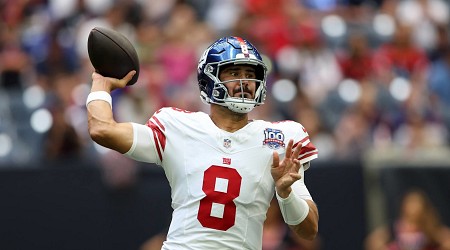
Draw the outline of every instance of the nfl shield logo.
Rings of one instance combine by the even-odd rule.
[[[231,146],[231,140],[229,139],[224,139],[223,144],[224,147],[226,148],[230,148]]]

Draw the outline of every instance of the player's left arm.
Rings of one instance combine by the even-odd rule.
[[[302,238],[311,240],[315,238],[318,232],[318,221],[319,217],[317,207],[310,196],[302,179],[304,172],[299,156],[302,151],[302,145],[298,144],[293,150],[294,141],[291,139],[287,145],[285,158],[281,161],[278,152],[274,151],[273,156],[273,160],[271,172],[273,178],[275,182],[276,194],[283,217],[285,221],[296,234]],[[306,198],[302,197],[302,192],[306,194]]]
[[[303,222],[297,225],[289,225],[290,228],[300,237],[304,239],[311,240],[315,239],[316,236],[318,232],[318,220],[319,216],[318,214],[318,210],[313,201],[309,200],[307,200],[308,206],[309,204],[310,211],[308,215]]]
[[[304,199],[306,202],[309,208],[309,210],[306,217],[301,223],[294,225],[289,225],[289,226],[296,234],[302,238],[311,240],[315,238],[318,232],[318,228],[319,214],[318,209],[315,203],[312,199]],[[292,195],[296,195],[295,191]],[[302,199],[304,198],[299,198]]]

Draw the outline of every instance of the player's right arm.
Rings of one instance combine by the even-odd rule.
[[[97,143],[105,147],[112,149],[121,153],[125,153],[128,152],[132,145],[134,136],[133,131],[133,127],[131,123],[117,123],[114,119],[111,105],[107,101],[101,100],[94,100],[87,103],[88,123],[88,128],[91,138]],[[130,81],[135,73],[135,71],[131,71],[122,79],[117,79],[104,77],[97,73],[93,73],[92,78],[92,82],[91,93],[96,92],[103,91],[110,94],[112,90],[125,87],[128,81]]]

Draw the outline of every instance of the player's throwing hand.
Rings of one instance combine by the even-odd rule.
[[[136,71],[132,70],[125,77],[121,79],[117,79],[103,76],[98,73],[94,72],[92,75],[93,83],[93,87],[98,87],[111,91],[118,88],[124,88],[127,84],[133,77],[136,73]]]
[[[293,140],[291,139],[288,143],[286,150],[286,155],[284,159],[280,162],[280,158],[278,152],[276,151],[273,152],[273,161],[271,171],[272,176],[274,180],[276,189],[279,196],[283,198],[287,198],[291,190],[291,186],[293,183],[301,178],[301,176],[299,173],[300,166],[300,162],[298,158],[301,148],[301,143],[293,150]]]

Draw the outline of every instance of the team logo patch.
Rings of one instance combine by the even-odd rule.
[[[230,148],[231,146],[231,140],[227,138],[225,140],[224,138],[223,145],[225,148]]]
[[[231,165],[231,158],[223,158],[223,164],[230,165]]]
[[[281,130],[274,129],[270,128],[266,128],[264,131],[265,138],[263,142],[263,145],[267,145],[270,149],[277,149],[281,147],[285,147],[284,139],[284,135]]]

